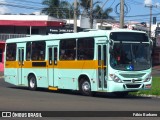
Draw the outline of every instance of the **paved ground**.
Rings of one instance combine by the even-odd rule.
[[[4,75],[3,72],[0,72],[0,76],[2,77]]]

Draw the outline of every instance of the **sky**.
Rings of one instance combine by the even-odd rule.
[[[124,0],[125,2],[125,22],[133,21],[144,22],[149,22],[150,18],[150,7],[144,6],[147,5],[152,5],[152,11],[153,17],[155,17],[157,18],[157,22],[159,21],[160,23],[160,0]],[[15,14],[20,14],[20,13],[24,14],[28,14],[40,12],[40,11],[44,6],[41,4],[43,0],[0,0],[0,14],[8,13]],[[102,6],[103,9],[109,8],[109,7],[113,8],[113,12],[109,14],[112,16],[117,20],[119,20],[119,12],[120,4],[119,6],[120,0],[98,0],[102,2],[98,5]],[[72,2],[75,0],[69,0],[68,1]],[[97,0],[92,0],[95,1]]]

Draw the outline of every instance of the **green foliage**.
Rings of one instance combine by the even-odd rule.
[[[152,89],[150,90],[143,90],[133,93],[132,92],[129,94],[134,95],[156,95],[160,96],[160,77],[153,77],[152,84]]]
[[[67,19],[71,18],[71,20],[74,16],[74,3],[69,3],[69,1],[65,0],[43,0],[42,4],[46,6],[47,7],[43,8],[42,13],[44,13],[51,16],[62,19]],[[113,8],[108,8],[104,9],[98,4],[100,3],[98,0],[93,3],[93,19],[114,19],[113,17],[109,15],[113,10],[111,9]],[[86,13],[89,17],[91,12],[90,8],[91,4],[90,6],[90,0],[79,0],[77,11],[77,16],[78,16],[85,13],[85,15]]]
[[[52,0],[43,0],[42,4],[46,6],[47,7],[43,8],[42,13],[44,13],[51,16],[58,18],[65,19],[69,18],[73,18],[73,5],[71,5],[68,1]]]

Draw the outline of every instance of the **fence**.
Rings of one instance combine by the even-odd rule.
[[[28,36],[28,34],[0,34],[0,40],[2,40],[6,41],[7,39],[14,38],[19,38]]]

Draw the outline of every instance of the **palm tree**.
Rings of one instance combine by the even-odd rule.
[[[42,4],[46,6],[47,7],[43,8],[42,13],[44,13],[51,16],[59,18],[65,18],[65,19],[70,17],[73,18],[73,7],[68,1],[54,0],[43,0]]]
[[[113,17],[109,15],[113,10],[114,9],[110,8],[102,9],[98,4],[94,10],[93,9],[93,14],[95,19],[100,19],[101,23],[101,26],[103,24],[103,20],[106,19],[115,20],[114,17]]]
[[[97,4],[100,3],[98,0],[97,1],[93,3],[93,19],[102,19],[100,20],[107,19],[115,19],[113,17],[108,14],[111,13],[113,11],[112,8],[108,8],[104,10]],[[89,17],[91,13],[90,8],[90,1],[92,0],[80,0],[80,4],[82,7],[83,9],[84,7],[85,14],[86,12]],[[92,21],[93,23],[93,20],[89,20]],[[96,4],[96,8],[95,6]]]
[[[110,19],[114,20],[114,17],[113,17],[109,15],[113,10],[112,8],[106,8],[104,11],[98,4],[94,10],[93,9],[94,16],[95,18],[100,19]]]

